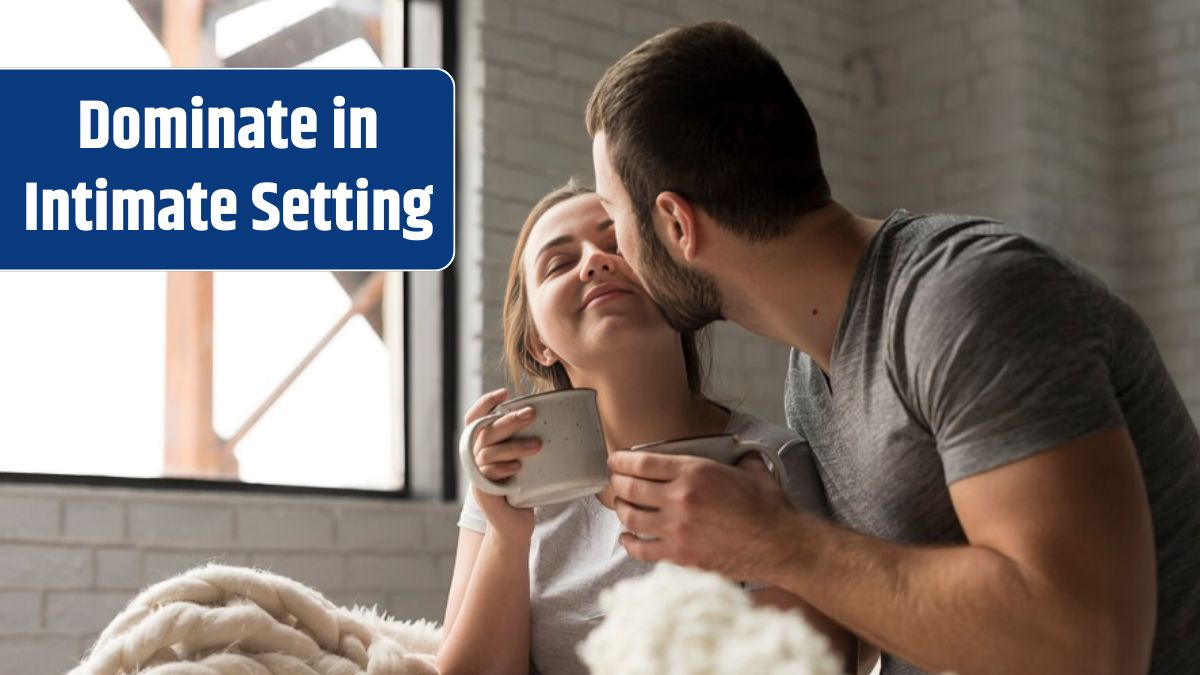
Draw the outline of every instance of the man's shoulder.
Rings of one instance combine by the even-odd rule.
[[[887,264],[879,266],[872,284],[887,284],[887,293],[870,294],[887,305],[888,325],[895,327],[913,311],[941,316],[960,314],[970,308],[992,308],[1010,303],[1020,303],[1049,294],[1059,298],[1078,297],[1082,294],[1098,298],[1112,295],[1103,282],[1066,254],[997,220],[972,215],[934,214],[906,215],[907,220],[898,221],[881,246],[886,248]]]
[[[898,208],[885,220],[872,243],[871,254],[885,259],[890,272],[928,267],[931,259],[945,265],[973,255],[987,254],[987,247],[977,248],[978,244],[999,239],[1006,239],[1026,244],[1033,249],[1043,248],[1037,242],[1015,230],[1002,221],[982,216],[947,213],[911,213]]]

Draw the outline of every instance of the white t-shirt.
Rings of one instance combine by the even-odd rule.
[[[636,577],[650,571],[652,564],[631,559],[617,539],[625,531],[615,512],[607,508],[593,495],[568,502],[536,508],[530,556],[531,624],[531,672],[549,675],[587,675],[588,671],[575,653],[575,648],[604,618],[598,601],[601,591],[624,579]],[[791,500],[798,508],[824,513],[825,501],[807,443],[792,431],[741,413],[733,412],[726,430],[745,440],[755,440],[778,448],[788,478],[787,491]],[[483,534],[487,520],[469,490],[457,525]]]

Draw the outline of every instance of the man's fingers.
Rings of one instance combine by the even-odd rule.
[[[770,473],[768,466],[757,452],[748,452],[737,461],[736,466],[739,468],[756,472],[766,473]]]
[[[666,550],[666,544],[660,540],[642,540],[627,532],[620,535],[619,541],[631,557],[637,560],[649,562],[656,562],[665,558]]]
[[[625,528],[632,532],[649,536],[661,536],[662,514],[657,511],[642,509],[618,497],[614,503],[614,507],[620,521]]]
[[[531,438],[527,439],[516,439],[506,442],[484,447],[478,450],[475,455],[476,463],[481,466],[488,464],[517,460],[537,454],[540,450],[542,445],[540,439]]]
[[[508,393],[506,389],[502,388],[486,393],[479,398],[464,415],[464,424],[468,425],[477,419],[484,416],[493,408],[501,402],[507,399]]]
[[[627,475],[615,474],[611,477],[610,483],[615,497],[642,507],[660,508],[666,503],[665,484],[660,482],[647,480]]]
[[[647,451],[618,451],[610,454],[608,461],[610,469],[617,474],[623,474],[649,480],[666,482],[678,477],[684,468],[689,462],[698,461],[696,457],[678,456],[660,454]]]
[[[535,416],[535,410],[530,407],[523,407],[517,410],[512,411],[502,416],[481,430],[477,436],[476,447],[480,448],[501,443],[509,439],[532,422]]]

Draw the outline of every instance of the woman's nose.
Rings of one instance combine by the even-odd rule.
[[[581,279],[585,281],[594,278],[597,273],[601,271],[610,274],[614,272],[615,267],[609,254],[600,249],[593,249],[586,259],[585,264],[582,268],[581,273]]]

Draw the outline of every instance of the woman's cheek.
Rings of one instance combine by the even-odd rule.
[[[545,327],[543,334],[543,339],[552,350],[559,351],[564,340],[570,333],[570,323],[575,314],[570,295],[561,288],[545,288],[546,294],[535,313],[535,321],[537,325]]]

